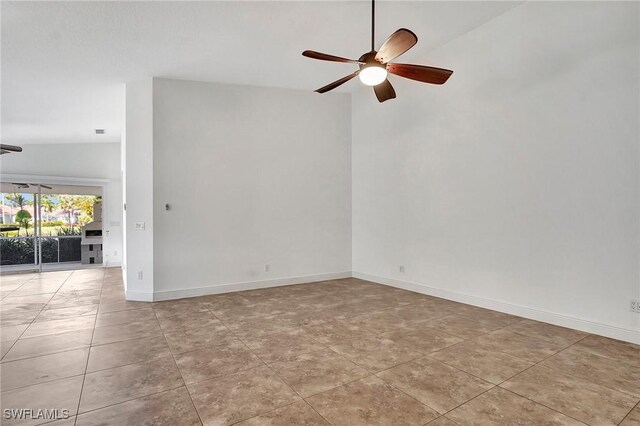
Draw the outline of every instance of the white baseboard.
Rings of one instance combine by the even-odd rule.
[[[137,292],[125,291],[125,297],[127,301],[133,301],[152,302],[154,301],[153,297],[153,293],[145,293]]]
[[[358,272],[353,272],[353,277],[415,292],[498,311],[556,325],[629,342],[640,345],[640,331],[626,329],[550,312],[480,297],[427,286],[422,284],[397,280],[390,278],[376,276]]]
[[[215,294],[265,288],[322,281],[345,278],[349,278],[353,275],[351,271],[338,272],[294,277],[281,278],[269,280],[253,281],[223,284],[175,290],[158,291],[153,293],[144,293],[126,292],[126,296],[127,300],[149,301],[161,301]]]
[[[629,342],[640,345],[640,331],[630,330],[555,313],[527,307],[438,288],[430,287],[426,285],[367,274],[358,272],[345,271],[341,272],[267,280],[232,283],[175,290],[160,291],[152,293],[126,292],[126,299],[133,301],[144,301],[148,302],[169,300],[240,291],[314,282],[353,277],[390,286],[489,309],[552,324]]]
[[[120,263],[116,263],[118,264],[109,264],[108,266],[104,266],[105,269],[121,269],[121,267]]]

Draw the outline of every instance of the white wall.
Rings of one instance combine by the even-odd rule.
[[[353,269],[369,278],[623,338],[639,340],[640,315],[629,311],[630,298],[640,299],[639,254],[639,64],[638,3],[527,2],[427,55],[402,60],[450,68],[456,71],[445,86],[430,86],[391,77],[399,97],[380,106],[369,91],[358,91],[353,101]],[[406,273],[399,273],[399,265],[405,265]]]
[[[127,297],[136,300],[152,300],[154,282],[153,277],[154,221],[153,210],[153,82],[151,78],[126,84],[125,131],[122,143],[124,153],[122,174],[124,202],[126,206],[123,217],[125,244],[124,250],[123,275]],[[144,230],[136,230],[136,223],[144,223]]]
[[[128,298],[144,300],[172,298],[258,286],[265,286],[351,275],[351,108],[349,95],[337,94],[323,97],[306,91],[251,87],[161,79],[153,79],[153,112],[149,109],[150,81],[127,85],[126,165],[125,180],[127,206],[126,217]],[[146,232],[135,231],[133,222],[146,221]],[[144,285],[135,275],[144,270]],[[153,194],[149,192],[150,176],[153,180]]]
[[[162,292],[239,283],[351,272],[351,203],[350,96],[341,94],[324,97],[304,91],[154,79],[154,291]],[[166,212],[165,203],[170,203],[170,210]],[[264,271],[267,263],[271,271]]]
[[[28,144],[23,146],[23,152],[18,154],[9,154],[1,156],[0,172],[4,175],[22,175],[41,176],[61,178],[73,178],[68,183],[74,180],[79,184],[90,185],[85,179],[108,180],[104,183],[103,192],[103,227],[105,231],[103,253],[105,266],[120,266],[122,256],[122,195],[120,177],[120,144],[110,143],[73,143],[71,144]]]

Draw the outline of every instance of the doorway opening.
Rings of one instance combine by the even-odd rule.
[[[35,183],[0,182],[0,273],[70,269],[103,266],[102,187],[96,186],[64,185]]]

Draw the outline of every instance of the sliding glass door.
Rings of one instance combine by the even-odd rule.
[[[0,183],[2,213],[0,217],[0,271],[23,270],[37,270],[74,267],[89,264],[102,265],[101,187],[68,186],[23,183]]]
[[[26,269],[35,268],[38,264],[38,242],[33,228],[37,223],[35,216],[35,194],[23,191],[21,186],[16,185],[15,192],[3,192],[1,200],[2,208],[2,224],[0,228],[0,263],[2,267],[13,267],[17,269]]]

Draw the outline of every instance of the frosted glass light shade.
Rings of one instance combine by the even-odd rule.
[[[387,75],[387,71],[385,68],[377,66],[370,66],[360,70],[358,76],[362,83],[369,86],[375,86],[381,83],[386,79]]]

